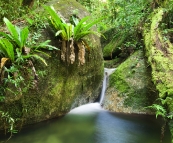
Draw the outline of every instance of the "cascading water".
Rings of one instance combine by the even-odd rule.
[[[100,99],[99,103],[102,104],[105,94],[107,86],[107,82],[110,74],[111,74],[115,71],[115,67],[114,69],[110,69],[106,68],[104,70],[104,77],[102,87],[101,96],[100,94]]]
[[[104,71],[104,76],[102,86],[101,95],[100,93],[100,98],[99,102],[95,103],[91,103],[83,105],[79,107],[75,108],[74,109],[70,111],[70,114],[74,113],[75,114],[84,114],[88,113],[90,114],[94,112],[96,112],[104,109],[101,108],[101,107],[105,94],[107,86],[107,83],[109,75],[113,73],[115,70],[116,69],[111,69],[105,68]]]
[[[109,112],[104,110],[100,105],[103,101],[104,95],[106,90],[106,86],[109,75],[116,69],[105,69],[105,75],[103,81],[103,86],[100,99],[100,102],[83,105],[72,110],[65,116],[63,118],[59,119],[50,120],[24,129],[18,134],[12,137],[7,143],[82,143],[140,143],[156,143],[160,142],[160,131],[161,125],[159,121],[155,119],[155,116],[139,115],[125,114]],[[166,131],[164,139],[162,143],[171,143],[170,133]],[[0,136],[0,143],[2,139]]]

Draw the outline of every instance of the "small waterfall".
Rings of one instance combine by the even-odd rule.
[[[100,97],[100,101],[99,102],[101,106],[105,95],[105,94],[107,86],[107,82],[110,74],[112,74],[116,69],[115,68],[111,69],[105,68],[104,71],[104,79],[103,80],[102,89]]]
[[[109,75],[115,71],[115,69],[109,69],[105,68],[104,71],[104,77],[103,82],[102,89],[100,97],[100,100],[98,104],[98,102],[94,103],[90,103],[83,105],[82,105],[71,110],[68,114],[91,114],[97,112],[101,112],[99,111],[103,110],[101,106],[103,101],[107,85],[107,83]]]
[[[107,85],[107,76],[108,78],[107,72],[104,72],[104,77],[102,87],[101,95],[100,96],[100,100],[99,102],[102,106],[102,104],[104,97]]]

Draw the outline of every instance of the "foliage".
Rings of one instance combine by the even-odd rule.
[[[111,47],[114,48],[110,51],[108,55],[112,55],[111,51],[112,52],[117,50],[113,50],[115,49],[119,49],[123,53],[127,52],[127,53],[135,51],[136,49],[143,48],[143,42],[141,38],[142,26],[143,28],[143,23],[145,23],[145,17],[150,13],[152,6],[152,1],[140,0],[89,0],[78,0],[78,3],[79,2],[83,5],[91,12],[93,16],[97,17],[101,13],[106,16],[106,19],[97,25],[99,30],[103,33],[108,30],[111,29],[115,29],[115,33],[111,34],[112,39],[108,37],[108,40],[105,42],[110,42],[111,40],[119,42],[120,37],[126,37],[120,39],[124,39],[121,43],[123,44],[118,44],[118,48],[115,43],[114,45],[116,45]]]
[[[1,96],[1,100],[4,100],[3,93],[4,95],[6,90],[13,92],[14,95],[18,95],[18,94],[22,95],[22,93],[25,89],[25,85],[27,89],[30,86],[26,84],[28,83],[29,85],[30,81],[26,82],[26,80],[24,83],[24,72],[26,72],[32,76],[31,80],[35,80],[38,79],[37,76],[35,68],[32,62],[33,57],[34,58],[42,62],[46,65],[47,65],[46,61],[38,54],[49,56],[49,55],[43,52],[42,49],[46,49],[50,50],[57,49],[56,47],[49,45],[50,40],[45,41],[41,43],[37,44],[36,43],[32,44],[28,41],[29,35],[29,30],[27,26],[22,29],[13,24],[6,18],[4,18],[4,21],[9,31],[9,33],[1,32],[0,33],[2,36],[0,39],[0,51],[1,63],[0,72]],[[10,84],[12,84],[17,89],[17,93],[16,93],[9,88],[6,87]],[[27,68],[26,71],[21,70],[26,66],[31,67],[31,71]],[[27,47],[27,45],[29,46],[31,47]],[[7,73],[7,75],[4,74]]]
[[[12,24],[7,18],[4,18],[4,21],[10,33],[11,34],[7,34],[4,32],[0,32],[0,36],[1,35],[6,38],[1,38],[0,41],[1,50],[0,51],[2,53],[7,57],[5,58],[10,58],[11,62],[17,62],[18,64],[22,64],[19,62],[21,62],[25,59],[27,59],[33,57],[41,61],[45,64],[47,65],[44,59],[37,54],[29,54],[32,52],[31,50],[39,52],[39,50],[38,49],[50,47],[56,49],[58,49],[48,44],[51,41],[49,40],[39,44],[38,46],[30,47],[29,50],[26,46],[28,37],[29,37],[29,32],[28,27],[23,27],[25,28],[21,29],[17,26]],[[25,51],[28,50],[28,52]],[[26,52],[23,52],[24,51]]]
[[[19,100],[22,96],[22,95],[30,89],[37,88],[37,84],[38,76],[36,72],[36,70],[33,63],[33,59],[36,59],[42,62],[46,65],[48,65],[47,64],[45,60],[41,55],[50,57],[47,53],[43,52],[43,50],[58,50],[57,48],[51,45],[49,45],[50,41],[51,40],[47,40],[41,43],[35,42],[35,40],[38,40],[39,36],[35,36],[38,38],[35,38],[29,37],[29,29],[27,26],[22,28],[17,27],[19,26],[14,25],[6,18],[4,18],[4,22],[6,25],[8,32],[0,32],[1,37],[0,38],[0,60],[1,58],[0,65],[0,100],[2,103],[5,99],[9,100],[7,99],[13,100],[13,96],[12,98],[11,94],[16,96]],[[10,127],[10,131],[11,133],[15,133],[14,126],[15,121],[8,113],[0,112],[4,123],[7,122]],[[9,94],[9,97],[4,95]],[[15,101],[17,99],[15,98],[14,98]]]
[[[149,106],[145,107],[153,110],[154,110],[156,115],[156,119],[159,115],[160,116],[164,119],[167,120],[168,119],[172,119],[173,118],[173,114],[172,113],[168,113],[168,111],[165,107],[165,104],[171,100],[173,99],[169,97],[165,98],[167,99],[158,98],[157,101],[161,101],[160,102],[156,104],[157,103],[150,105],[152,106]]]
[[[75,60],[74,44],[75,45],[77,45],[79,50],[78,58],[79,60],[79,64],[83,65],[85,62],[85,49],[87,46],[87,44],[83,39],[86,35],[93,34],[99,35],[100,37],[100,33],[97,32],[90,29],[93,27],[93,26],[103,19],[104,18],[99,18],[94,20],[88,19],[91,17],[85,17],[80,20],[75,16],[72,16],[71,19],[71,23],[66,23],[63,19],[59,17],[53,7],[52,5],[51,7],[45,6],[46,11],[50,14],[50,22],[53,27],[56,31],[55,37],[56,36],[60,36],[62,39],[61,58],[63,61],[67,60],[67,62],[73,64]],[[70,55],[65,55],[67,54],[69,54],[65,51],[70,51]]]
[[[38,12],[36,13],[35,11],[31,11],[28,15],[24,16],[24,19],[27,21],[29,30],[31,31],[32,30],[34,32],[36,32],[42,29],[46,28],[46,23],[47,17],[46,17],[44,12]]]
[[[0,3],[0,12],[1,10],[0,17],[0,24],[3,24],[3,17],[5,17],[9,19],[10,21],[17,20],[17,19],[22,17],[23,16],[24,16],[29,13],[33,11],[32,10],[39,8],[42,4],[44,4],[49,1],[51,0],[30,0],[31,2],[34,1],[33,6],[31,7],[29,6],[30,4],[31,3],[25,4],[24,0],[14,0],[16,1],[8,0],[1,0]]]
[[[17,130],[14,129],[14,125],[16,121],[15,119],[10,116],[8,112],[6,112],[0,111],[1,122],[2,120],[4,124],[9,124],[4,126],[9,127],[8,130],[8,132],[12,133],[11,134],[10,139],[13,133],[17,133]]]
[[[1,0],[0,3],[0,12],[1,10],[0,15],[0,24],[3,24],[3,17],[6,17],[10,20],[15,20],[15,19],[20,17],[27,13],[28,13],[28,9],[26,7],[22,7],[21,2],[21,0],[17,0],[13,1],[9,0]]]

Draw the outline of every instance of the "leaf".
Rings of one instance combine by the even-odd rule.
[[[101,34],[97,32],[93,31],[84,31],[82,32],[81,32],[75,35],[74,39],[77,41],[84,37],[85,36],[90,34],[94,34],[100,36]]]
[[[89,19],[89,16],[85,16],[87,17],[82,18],[78,24],[76,26],[75,24],[74,31],[74,35],[75,35],[81,31],[82,27],[83,27],[85,22]]]
[[[6,57],[9,58],[10,58],[11,61],[14,62],[14,49],[12,43],[11,45],[11,41],[10,43],[9,40],[4,38],[2,39],[0,39],[0,50],[3,50],[3,55],[4,53]]]
[[[52,49],[56,50],[60,50],[54,46],[47,44],[50,43],[51,40],[47,40],[41,43],[37,46],[32,47],[32,49],[37,49],[35,50],[39,49],[43,49],[54,50]]]
[[[39,55],[33,54],[31,55],[30,56],[35,58],[41,61],[47,66],[47,64],[45,60],[41,57]]]
[[[90,28],[96,24],[100,21],[104,19],[106,17],[102,17],[100,18],[99,18],[90,22],[87,23],[84,27],[84,29],[85,31],[90,29]]]
[[[12,36],[18,39],[18,33],[15,27],[8,19],[4,17],[4,19],[3,19],[6,25]]]
[[[45,10],[50,14],[51,18],[50,19],[52,23],[55,27],[57,30],[64,30],[64,28],[62,24],[63,23],[61,19],[57,14],[55,11],[53,6],[48,7],[50,6],[44,6]]]
[[[56,32],[55,36],[59,36],[60,34],[61,32],[62,34],[62,30],[60,30]]]
[[[2,69],[7,61],[8,60],[10,59],[8,58],[1,58],[1,67],[0,68]]]
[[[28,39],[29,32],[28,27],[26,27],[22,29],[20,33],[20,44],[21,42],[20,50],[22,50],[22,49],[26,43],[27,37]]]

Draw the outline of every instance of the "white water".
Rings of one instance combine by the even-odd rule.
[[[96,112],[103,111],[102,107],[101,106],[101,105],[103,101],[107,86],[107,83],[109,75],[113,73],[115,71],[115,67],[114,69],[110,69],[106,68],[104,70],[104,76],[102,85],[102,89],[100,97],[100,99],[99,103],[91,103],[83,105],[79,107],[77,107],[73,109],[68,113],[71,114],[91,114]]]
[[[90,104],[86,104],[79,107],[77,107],[70,111],[68,114],[90,114],[102,111],[104,110],[102,109],[100,104],[98,103],[88,103]]]
[[[100,99],[99,103],[102,104],[105,94],[107,86],[108,79],[110,74],[112,74],[116,69],[115,68],[111,69],[105,68],[104,71],[104,77],[102,87],[101,96],[100,94]]]

